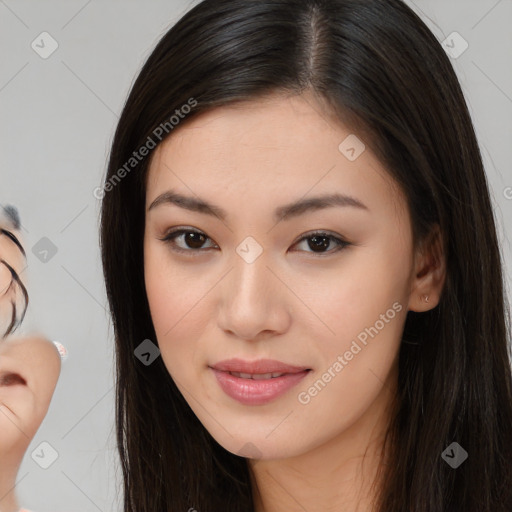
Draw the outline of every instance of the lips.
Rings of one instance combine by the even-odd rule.
[[[211,368],[221,389],[229,396],[235,400],[245,405],[263,405],[276,399],[298,384],[312,369],[306,367],[290,365],[276,360],[263,359],[251,362],[238,359],[231,359],[217,363]]]
[[[297,366],[284,363],[277,360],[266,359],[262,359],[254,361],[247,361],[236,358],[224,360],[212,365],[213,369],[234,374],[236,376],[244,378],[270,378],[286,374],[296,374],[311,369],[305,366]]]

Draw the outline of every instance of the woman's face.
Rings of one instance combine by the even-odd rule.
[[[311,96],[297,96],[219,108],[189,121],[154,151],[147,180],[144,248],[146,289],[161,356],[173,380],[203,425],[224,448],[239,455],[250,449],[261,458],[282,458],[301,454],[346,433],[364,418],[386,410],[397,375],[397,355],[412,289],[414,260],[410,219],[405,199],[367,146],[365,150],[347,128],[328,119]],[[274,380],[246,379],[211,369],[221,361],[234,358],[251,362],[267,358],[300,368]],[[188,199],[174,202],[163,200],[149,208],[158,197],[170,191]],[[165,242],[161,240],[178,227],[186,231]],[[204,207],[191,207],[202,201],[214,206],[215,217]],[[338,200],[313,199],[338,194]],[[254,374],[270,368],[253,368]]]

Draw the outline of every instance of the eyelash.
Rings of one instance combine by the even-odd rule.
[[[4,265],[11,273],[12,278],[8,289],[17,285],[21,291],[24,299],[24,308],[19,316],[16,305],[16,302],[11,302],[12,309],[11,316],[11,322],[7,329],[0,337],[0,341],[11,334],[20,326],[24,319],[28,307],[29,297],[26,288],[19,277],[17,273],[9,263],[3,259],[2,255],[0,253],[0,265]],[[25,251],[18,239],[12,232],[6,229],[0,228],[0,236],[5,235],[16,245],[22,254],[26,257]]]
[[[183,234],[194,233],[200,235],[204,235],[207,240],[212,240],[202,232],[194,229],[187,229],[179,228],[170,232],[163,238],[158,239],[171,246],[172,250],[179,253],[186,253],[194,257],[200,256],[200,253],[212,248],[202,249],[185,249],[175,246],[175,239]],[[307,240],[316,236],[321,237],[325,237],[339,245],[336,249],[322,253],[316,253],[312,251],[303,251],[308,252],[314,256],[312,257],[323,257],[331,255],[340,251],[348,246],[353,245],[338,237],[323,231],[318,231],[307,234],[298,240],[294,245],[295,245],[305,240]]]

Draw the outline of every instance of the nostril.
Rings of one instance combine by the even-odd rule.
[[[27,384],[24,378],[20,375],[16,373],[9,373],[7,372],[0,375],[0,386],[26,385]]]

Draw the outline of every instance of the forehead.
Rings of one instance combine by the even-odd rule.
[[[166,189],[177,189],[186,194],[208,198],[215,204],[228,204],[235,194],[243,194],[249,204],[279,204],[309,194],[313,195],[337,192],[357,197],[363,202],[385,207],[386,202],[400,200],[400,192],[392,179],[364,141],[341,121],[326,114],[325,107],[307,95],[287,97],[278,96],[216,108],[201,114],[187,122],[156,148],[149,166],[146,200],[147,205]]]

